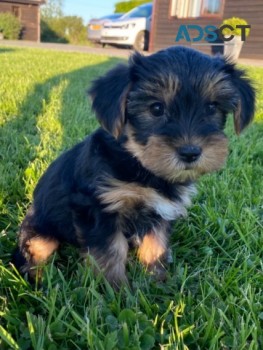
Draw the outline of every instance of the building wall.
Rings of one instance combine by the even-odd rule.
[[[12,1],[8,2],[8,1],[4,2],[0,1],[0,12],[9,12],[14,13],[18,8],[18,17],[22,26],[22,35],[21,39],[25,40],[34,41],[40,41],[40,34],[39,11],[39,5],[33,4],[28,4],[17,2]]]
[[[224,11],[223,18],[195,18],[190,19],[178,18],[180,19],[170,17],[170,0],[154,0],[154,11],[151,36],[150,49],[152,51],[157,51],[169,46],[176,45],[175,39],[180,25],[197,24],[201,26],[211,25],[219,26],[223,19],[231,17],[240,17],[246,19],[251,26],[250,36],[247,39],[243,46],[241,54],[241,58],[259,58],[263,59],[263,0],[224,0]],[[203,52],[208,53],[212,52],[211,46],[194,46]],[[191,45],[181,40],[178,45],[190,46]]]

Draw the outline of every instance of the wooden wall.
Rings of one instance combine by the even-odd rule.
[[[19,19],[22,26],[21,40],[37,41],[41,40],[40,39],[40,32],[39,13],[40,9],[38,4],[28,3],[22,3],[18,1],[17,2],[13,1],[0,1],[0,12],[9,12],[13,13],[14,6],[19,8]]]
[[[179,19],[170,17],[170,0],[154,0],[154,12],[153,16],[150,47],[150,51],[157,51],[166,47],[179,44],[177,45],[191,46],[183,40],[176,44],[175,40],[180,24],[197,24],[201,26],[211,25],[219,26],[223,19],[231,17],[240,17],[246,19],[251,26],[251,31],[249,36],[243,46],[241,54],[241,58],[252,58],[263,59],[263,0],[224,0],[224,13],[222,18],[203,18],[187,19],[181,18]],[[203,52],[211,54],[212,50],[211,46],[193,46]]]

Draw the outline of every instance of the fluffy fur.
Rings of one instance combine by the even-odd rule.
[[[255,96],[253,87],[244,72],[220,57],[210,57],[192,49],[180,47],[173,47],[145,57],[135,52],[127,65],[120,64],[101,77],[94,81],[89,91],[95,113],[102,126],[83,141],[62,155],[51,164],[36,186],[33,203],[21,226],[18,247],[14,257],[15,265],[23,272],[27,272],[32,278],[36,277],[36,267],[46,262],[50,255],[64,242],[77,246],[83,256],[92,255],[108,280],[116,287],[126,280],[125,266],[130,242],[137,242],[139,260],[149,268],[155,268],[167,254],[171,224],[177,218],[185,215],[195,190],[194,183],[201,175],[221,168],[227,156],[227,139],[223,131],[227,117],[232,112],[236,132],[240,133],[250,122],[254,113]]]

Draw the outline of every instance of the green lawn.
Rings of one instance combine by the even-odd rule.
[[[227,132],[230,138],[230,155],[225,168],[216,174],[205,176],[199,183],[199,193],[193,204],[188,218],[175,223],[171,242],[174,262],[169,268],[168,279],[165,283],[157,283],[136,261],[132,254],[128,266],[128,277],[131,283],[131,290],[124,289],[116,294],[101,276],[95,278],[88,267],[84,266],[73,248],[65,247],[46,267],[43,287],[38,289],[31,286],[19,276],[9,264],[10,256],[16,241],[16,233],[32,197],[32,192],[38,179],[51,161],[64,150],[81,140],[97,126],[85,93],[90,81],[96,76],[104,72],[120,60],[101,56],[72,53],[62,53],[43,50],[0,48],[0,349],[32,349],[36,350],[93,349],[107,350],[132,349],[220,349],[224,350],[263,349],[263,273],[262,269],[263,243],[263,187],[262,183],[263,167],[263,68],[249,68],[249,72],[258,89],[258,103],[255,123],[239,137],[233,134],[232,120],[229,120]]]

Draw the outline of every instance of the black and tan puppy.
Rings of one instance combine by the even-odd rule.
[[[186,215],[186,207],[190,206],[195,181],[203,174],[217,170],[223,165],[228,152],[227,139],[223,131],[228,113],[233,113],[235,129],[238,134],[253,118],[255,98],[253,88],[243,72],[220,57],[213,58],[188,48],[173,47],[146,57],[136,53],[131,57],[128,65],[120,64],[93,83],[89,91],[96,115],[102,126],[83,141],[54,161],[40,180],[35,190],[33,204],[22,224],[19,236],[19,246],[15,255],[15,263],[22,272],[27,272],[34,278],[37,266],[45,262],[54,251],[65,241],[78,247],[83,255],[92,255],[108,280],[115,286],[126,280],[125,271],[129,242],[136,241],[138,245],[138,256],[141,262],[152,269],[167,253],[171,223],[179,217]]]

